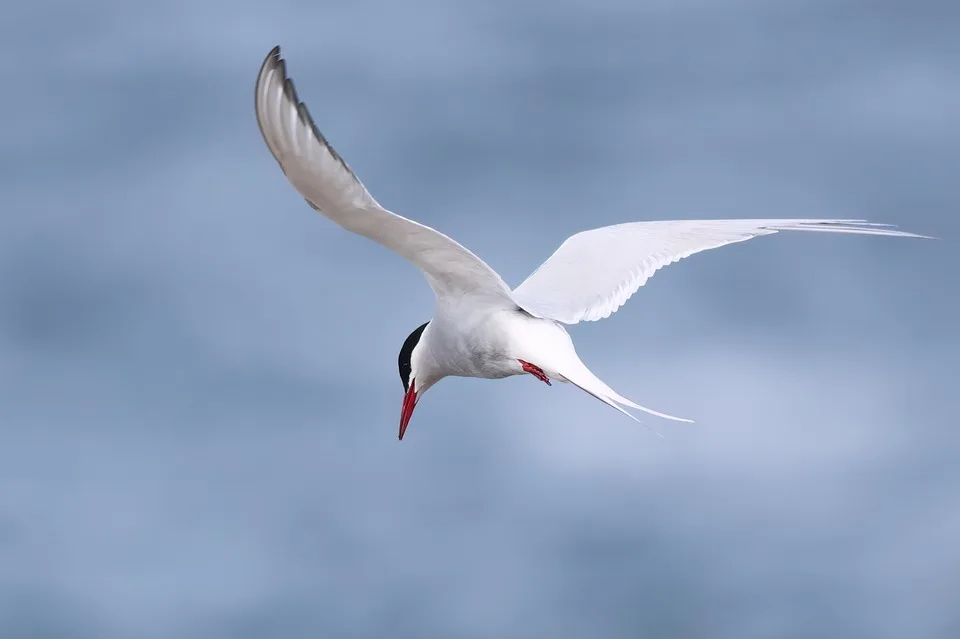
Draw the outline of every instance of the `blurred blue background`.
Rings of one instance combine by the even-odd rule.
[[[0,36],[0,477],[0,636],[7,638],[514,637],[909,638],[960,636],[960,441],[955,398],[960,353],[956,239],[960,234],[960,4],[942,1],[655,0],[428,2],[53,2],[5,5]],[[288,184],[260,138],[253,112],[253,83],[262,58],[277,43],[317,123],[383,204],[462,240],[515,286],[570,234],[587,228],[634,220],[717,217],[862,217],[945,238],[937,242],[813,234],[778,235],[696,256],[658,273],[616,316],[570,329],[587,364],[617,390],[645,405],[698,420],[694,425],[650,421],[664,440],[569,386],[547,387],[533,379],[443,381],[421,402],[404,442],[396,439],[402,391],[395,360],[404,337],[432,314],[432,294],[416,270],[383,248],[340,229],[311,210]]]

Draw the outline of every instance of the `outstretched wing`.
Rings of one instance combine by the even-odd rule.
[[[312,207],[347,230],[362,235],[395,251],[420,268],[439,300],[449,296],[472,296],[484,298],[484,302],[515,307],[509,288],[498,274],[478,257],[449,237],[431,228],[386,210],[374,199],[350,168],[316,127],[305,104],[299,101],[293,82],[287,77],[285,61],[280,57],[280,47],[275,47],[267,56],[260,70],[255,87],[256,116],[264,140],[290,182]]]
[[[603,319],[615,312],[659,269],[698,252],[782,231],[811,231],[909,237],[926,237],[892,229],[889,225],[873,224],[856,220],[779,219],[742,219],[738,220],[693,220],[638,222],[615,225],[582,232],[572,236],[512,293],[517,303],[532,313],[568,324]]]

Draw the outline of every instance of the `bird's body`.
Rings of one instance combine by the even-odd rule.
[[[634,222],[581,232],[567,239],[556,252],[519,286],[512,290],[492,268],[457,242],[435,230],[386,210],[377,202],[316,127],[304,104],[300,103],[277,47],[269,53],[261,68],[255,90],[256,115],[264,140],[289,180],[312,207],[347,230],[365,236],[402,255],[420,269],[437,297],[433,318],[410,333],[399,354],[398,365],[405,392],[400,425],[401,440],[415,406],[424,392],[446,376],[498,379],[527,373],[550,385],[550,380],[570,383],[634,419],[622,406],[632,407],[670,420],[689,421],[645,408],[615,392],[584,365],[563,325],[602,319],[613,313],[659,269],[697,252],[782,231],[812,231],[907,237],[923,237],[858,220],[825,219],[755,219]]]
[[[549,378],[561,381],[563,364],[572,357],[576,357],[569,334],[555,321],[534,317],[520,309],[484,309],[459,307],[451,309],[438,307],[434,316],[427,326],[421,339],[425,357],[430,357],[438,369],[451,376],[497,379],[525,373],[519,361],[535,361]]]
[[[550,325],[547,321],[529,316],[519,309],[458,309],[439,309],[427,326],[421,339],[423,355],[433,361],[437,370],[451,376],[497,379],[525,373],[518,361],[525,356],[529,357],[527,345],[544,342],[558,342],[557,331],[562,329]],[[547,374],[556,380],[557,374]]]

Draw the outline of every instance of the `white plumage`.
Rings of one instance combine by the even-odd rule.
[[[578,357],[568,334],[561,325],[606,318],[620,308],[657,270],[695,253],[781,231],[833,232],[900,237],[926,237],[859,220],[821,219],[754,219],[633,222],[584,231],[567,239],[536,271],[513,291],[491,267],[454,240],[431,228],[388,211],[379,204],[316,127],[305,105],[300,102],[278,47],[269,53],[261,68],[255,88],[256,115],[264,140],[292,185],[312,207],[347,230],[364,236],[399,253],[422,271],[436,296],[435,318],[412,333],[400,353],[400,373],[406,391],[401,418],[400,439],[421,394],[446,375],[494,378],[530,373],[548,383],[552,379],[573,384],[634,419],[620,404],[670,419],[689,421],[647,409],[620,395],[591,373]]]
[[[892,229],[889,225],[872,224],[859,220],[782,219],[729,219],[725,220],[686,220],[625,223],[577,233],[568,239],[541,266],[513,291],[514,297],[523,307],[543,317],[547,317],[569,324],[606,318],[617,310],[661,268],[699,252],[783,231],[811,231],[909,237],[921,236]]]

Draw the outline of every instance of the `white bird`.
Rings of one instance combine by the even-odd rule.
[[[583,365],[563,325],[608,318],[658,270],[694,253],[782,231],[812,231],[906,237],[926,237],[859,220],[825,219],[742,219],[633,222],[584,231],[569,238],[533,273],[513,291],[489,265],[447,235],[382,208],[317,128],[304,104],[300,102],[277,46],[264,60],[255,87],[255,113],[265,142],[292,185],[312,207],[347,230],[364,236],[400,254],[422,271],[436,298],[434,317],[410,333],[399,352],[398,364],[404,392],[399,429],[401,441],[414,410],[424,393],[444,377],[455,376],[496,379],[529,373],[550,386],[550,380],[570,383],[639,422],[624,406],[676,421],[691,421],[648,409],[618,394]]]

